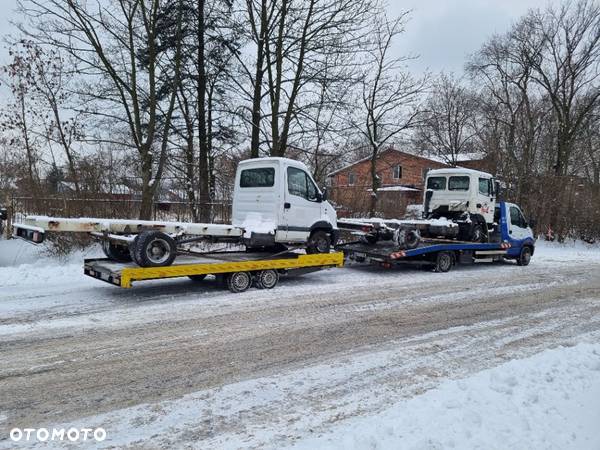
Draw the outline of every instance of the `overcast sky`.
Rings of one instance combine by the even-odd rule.
[[[495,33],[505,31],[513,22],[530,8],[545,6],[549,2],[555,3],[559,0],[389,0],[389,15],[394,16],[405,10],[412,10],[411,19],[407,25],[405,34],[399,38],[395,48],[399,55],[414,54],[421,56],[410,64],[411,69],[418,72],[428,69],[434,73],[443,70],[458,73],[462,71],[466,56],[476,50],[486,38]],[[0,0],[2,7],[0,15],[0,31],[3,36],[14,32],[14,28],[10,26],[9,20],[18,21],[19,17],[14,12],[17,0]],[[6,64],[8,57],[5,46],[1,43],[0,56],[0,64]]]

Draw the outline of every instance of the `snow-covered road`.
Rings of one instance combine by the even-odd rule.
[[[198,448],[281,447],[328,431],[333,426],[380,413],[400,401],[434,388],[445,380],[462,378],[516,358],[524,358],[554,346],[600,341],[600,252],[596,249],[542,247],[526,269],[509,263],[458,268],[447,275],[409,269],[385,271],[373,268],[336,269],[283,280],[277,289],[234,295],[219,289],[209,280],[199,285],[185,279],[142,283],[130,290],[122,290],[82,276],[81,263],[71,261],[59,267],[45,258],[20,266],[0,267],[0,447],[11,447],[7,430],[13,427],[72,426],[106,428],[108,436],[103,445],[135,446],[152,438],[152,447],[194,446]]]

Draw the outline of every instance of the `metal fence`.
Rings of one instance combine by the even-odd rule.
[[[137,219],[142,201],[129,199],[80,198],[46,197],[12,197],[9,207],[9,218],[8,223],[21,220],[25,215],[43,215],[59,217],[90,217],[114,219]],[[184,202],[158,201],[153,203],[152,212],[152,220],[193,222],[193,215],[189,203]],[[196,204],[198,211],[203,210],[211,223],[231,223],[231,203],[218,203]]]

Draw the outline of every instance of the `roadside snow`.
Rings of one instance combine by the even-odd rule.
[[[600,448],[600,434],[596,430],[600,417],[600,337],[572,348],[560,348],[471,375],[472,371],[455,352],[463,346],[500,358],[529,356],[516,353],[513,344],[532,336],[558,336],[569,320],[582,322],[572,309],[556,308],[534,317],[527,327],[508,318],[458,327],[395,342],[383,350],[338,355],[331,361],[198,391],[171,400],[139,404],[64,425],[103,426],[110,432],[105,446],[137,446],[150,441],[164,442],[164,449],[184,441],[197,448],[238,448],[252,445],[275,448],[296,443],[298,448],[539,448]],[[160,322],[162,317],[210,317],[237,310],[268,309],[272,306],[298,302],[308,296],[338,295],[345,290],[372,292],[373,287],[392,288],[399,283],[420,286],[445,280],[464,285],[492,275],[506,277],[506,282],[468,290],[409,294],[385,301],[373,297],[368,304],[339,302],[332,306],[342,316],[406,305],[431,304],[442,306],[458,299],[468,302],[484,293],[489,296],[504,293],[522,294],[553,283],[568,284],[578,282],[565,274],[546,279],[542,276],[560,266],[562,271],[589,261],[600,262],[600,247],[577,243],[563,245],[539,241],[530,268],[518,268],[513,262],[458,268],[450,274],[437,274],[406,268],[396,275],[373,267],[330,270],[282,281],[282,289],[233,294],[208,286],[192,286],[186,279],[144,282],[127,292],[82,275],[82,259],[96,255],[77,253],[62,262],[38,252],[42,249],[20,241],[0,241],[0,259],[12,267],[0,267],[0,338],[14,340],[58,332],[69,335],[75,328],[96,331],[109,327],[117,329]],[[423,356],[423,339],[433,339],[428,346],[431,356]],[[530,269],[532,274],[517,282],[513,277]],[[437,379],[467,377],[462,380],[437,383]],[[0,423],[6,420],[7,412],[0,410]],[[381,412],[384,398],[391,409]],[[318,314],[301,320],[319,321]],[[418,396],[414,395],[437,385],[435,389]],[[278,326],[265,321],[264,327]]]
[[[596,244],[589,244],[579,241],[570,241],[563,243],[552,242],[541,240],[537,240],[534,255],[532,259],[532,263],[540,260],[550,264],[557,262],[594,261],[600,261],[600,245]]]
[[[13,239],[9,240],[0,240],[0,267],[12,266],[16,266],[27,263],[32,263],[38,260],[43,253],[44,247],[34,245],[18,239]]]
[[[319,437],[301,440],[292,447],[299,450],[319,448],[338,449],[384,449],[407,448],[439,449],[446,448],[467,448],[596,449],[600,448],[600,434],[597,429],[600,421],[600,344],[581,344],[570,348],[559,347],[523,360],[515,360],[481,372],[462,380],[445,381],[437,388],[401,403],[380,414],[350,419]]]

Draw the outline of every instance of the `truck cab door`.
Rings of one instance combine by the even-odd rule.
[[[310,227],[317,222],[318,222],[321,216],[321,204],[322,200],[321,195],[310,175],[302,169],[288,165],[286,172],[284,190],[284,209],[283,218],[285,234],[285,239],[289,242],[305,242],[310,233]]]
[[[478,180],[478,189],[476,199],[476,204],[477,210],[484,218],[487,223],[494,223],[495,196],[493,179],[480,177]]]
[[[514,205],[508,205],[509,213],[509,232],[510,238],[516,240],[520,241],[532,236],[532,233],[521,211],[518,206]]]

